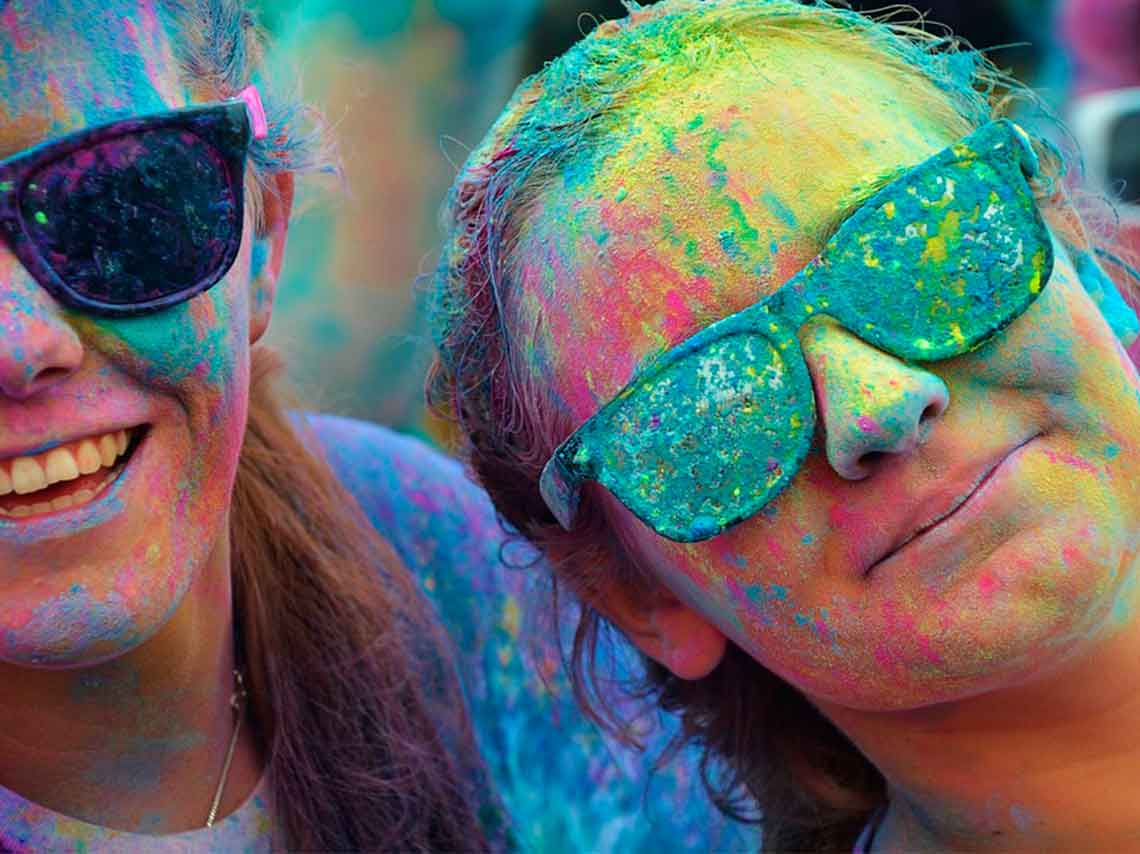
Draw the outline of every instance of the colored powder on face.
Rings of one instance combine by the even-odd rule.
[[[138,633],[131,604],[112,597],[96,601],[83,586],[77,584],[64,594],[34,607],[23,625],[8,628],[5,637],[4,659],[9,660],[29,660],[41,665],[54,665],[70,661],[74,649],[129,648],[137,643]]]
[[[768,208],[783,224],[789,228],[796,228],[797,224],[796,218],[793,212],[774,194],[770,192],[765,192],[761,197],[763,202]]]
[[[1106,322],[1125,348],[1137,341],[1140,336],[1140,322],[1135,311],[1122,297],[1117,287],[1105,273],[1092,254],[1088,252],[1076,253],[1074,261],[1081,283],[1100,311]]]
[[[51,444],[72,437],[73,431],[145,425],[146,432],[125,475],[92,504],[30,526],[7,525],[0,543],[0,566],[10,566],[13,548],[26,577],[4,577],[3,641],[13,661],[66,663],[124,653],[167,622],[223,532],[245,417],[248,354],[247,257],[242,255],[229,276],[207,294],[169,310],[123,321],[61,311],[24,271],[4,275],[0,314],[5,362],[18,364],[29,376],[43,368],[44,353],[82,352],[82,369],[64,370],[48,390],[54,416],[19,406],[4,426],[9,440]],[[38,35],[30,53],[15,52],[10,39],[0,38],[0,79],[7,81],[4,109],[31,120],[17,126],[25,138],[8,140],[23,148],[113,118],[146,114],[185,104],[189,100],[157,5],[149,0],[115,0],[109,4],[72,0],[58,4],[17,4],[21,18]],[[30,589],[25,581],[41,576],[58,579],[64,590]],[[70,543],[75,544],[62,572],[58,567]]]
[[[534,349],[544,351],[542,379],[556,386],[561,403],[580,423],[613,397],[661,348],[648,319],[675,284],[659,287],[661,267],[689,277],[700,260],[714,285],[710,300],[688,302],[701,326],[739,310],[774,290],[804,266],[836,223],[834,216],[886,172],[905,167],[968,132],[970,124],[930,118],[922,106],[936,97],[911,98],[896,81],[840,86],[818,84],[834,71],[834,58],[801,50],[804,63],[817,62],[820,76],[788,81],[765,64],[764,52],[749,61],[747,72],[781,94],[780,104],[764,104],[762,92],[740,85],[731,92],[746,109],[751,158],[734,151],[732,138],[687,140],[673,119],[700,111],[723,134],[715,97],[699,85],[679,86],[694,48],[677,45],[672,64],[646,47],[657,67],[670,69],[666,116],[654,115],[654,89],[642,75],[628,101],[645,131],[606,138],[596,151],[601,168],[574,163],[573,180],[555,174],[523,230],[519,255],[528,261],[558,255],[557,274],[536,264],[519,277],[527,292],[523,320],[511,328],[543,330]],[[653,539],[664,566],[701,590],[700,604],[728,632],[756,608],[752,587],[778,579],[794,592],[798,612],[810,623],[817,607],[829,607],[851,653],[839,658],[807,639],[791,613],[775,623],[780,630],[735,635],[759,659],[805,675],[804,685],[874,704],[926,703],[953,678],[1016,668],[1013,637],[1042,637],[1061,624],[1068,579],[1057,563],[1060,550],[1052,540],[1037,554],[1019,545],[985,567],[994,577],[968,578],[969,562],[1017,527],[1008,506],[976,526],[992,540],[957,544],[906,579],[840,580],[857,555],[859,538],[878,533],[895,502],[931,485],[918,475],[948,468],[947,458],[966,464],[981,452],[977,441],[959,448],[940,446],[941,459],[924,458],[894,490],[847,488],[819,457],[813,458],[813,488],[789,493],[777,516],[797,525],[769,526],[766,513],[699,547],[669,549]],[[951,368],[965,394],[957,406],[992,413],[997,402],[1009,405],[1002,429],[1024,427],[1017,406],[1041,390],[1043,376],[1064,385],[1081,373],[1073,331],[1058,320],[1072,306],[1043,300],[1054,319],[1020,318],[987,350],[964,358],[981,383],[1018,389],[1009,397],[980,395],[964,369]],[[924,263],[939,265],[955,255],[950,244],[973,225],[951,217],[929,217],[927,235],[918,235],[919,219],[901,205],[883,213],[894,225],[876,232],[852,259],[850,289],[856,292],[870,273],[902,261],[888,241],[911,228],[921,240]],[[566,196],[612,198],[618,174],[631,191],[621,222],[608,221],[606,253],[576,244]],[[854,358],[846,373],[844,411],[853,412],[892,386],[857,381],[862,361]],[[765,256],[749,258],[719,194],[729,194],[746,211]],[[920,318],[960,352],[968,331],[930,312]],[[659,258],[654,277],[620,276],[622,253]],[[945,305],[970,303],[979,280],[947,282]],[[573,60],[555,71],[554,93],[574,79],[591,79],[589,68]],[[902,407],[871,419],[880,430],[900,432],[907,421]],[[954,421],[958,439],[976,439],[995,424]],[[897,329],[915,325],[915,313],[892,304],[890,319]],[[715,77],[716,51],[709,48],[691,68]],[[1023,481],[1036,483],[1047,456],[1037,451]],[[946,185],[929,187],[928,203],[938,204],[954,193]],[[988,212],[996,201],[979,195],[959,207]],[[554,95],[549,118],[578,115]],[[826,106],[800,95],[813,83],[826,93]],[[1056,474],[1058,495],[1069,477],[1093,474],[1069,468]],[[947,87],[961,83],[970,63],[959,61]],[[659,431],[669,420],[656,411],[646,424]],[[962,116],[989,117],[980,100]],[[1099,474],[1079,479],[1084,490],[1105,481]],[[524,151],[532,141],[525,126],[515,141]],[[689,104],[674,93],[683,91],[706,102]],[[587,390],[568,377],[591,375]],[[1018,519],[1030,514],[1030,502],[1019,502]],[[1038,599],[1025,579],[1050,592]],[[1072,400],[1049,409],[1053,415],[1078,403]],[[763,192],[772,192],[780,206],[764,204]],[[655,124],[669,129],[667,149]],[[800,56],[779,63],[799,70]],[[1104,446],[1103,429],[1094,430],[1097,448]],[[766,559],[778,551],[788,559],[781,564]],[[643,201],[642,187],[652,190],[652,205]],[[918,283],[929,292],[939,276]],[[757,282],[755,271],[766,268],[770,276]],[[799,140],[783,130],[806,129]],[[1087,449],[1071,456],[1089,461]]]

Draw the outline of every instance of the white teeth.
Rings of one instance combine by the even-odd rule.
[[[109,467],[114,465],[118,453],[116,440],[110,435],[105,435],[99,439],[99,451],[101,455],[101,459],[103,467]]]
[[[76,456],[77,465],[80,473],[83,475],[91,474],[99,470],[102,465],[102,460],[100,452],[94,442],[90,440],[84,440],[79,446]]]
[[[49,502],[39,502],[32,504],[19,505],[6,509],[0,506],[0,518],[23,518],[33,515],[48,513],[81,506],[89,502],[107,487],[116,480],[117,473],[109,473],[94,489],[82,489],[71,495],[61,497]]]
[[[130,440],[129,431],[121,430],[116,432],[73,442],[36,456],[25,456],[0,462],[0,497],[12,495],[24,496],[36,493],[52,485],[76,480],[80,477],[94,474],[103,468],[114,468],[120,457],[126,453]],[[50,502],[43,501],[0,508],[0,516],[17,518],[69,508],[85,503],[118,475],[114,472],[95,489],[83,489],[69,495],[59,497]]]
[[[48,453],[44,469],[48,484],[70,481],[79,477],[79,470],[77,462],[71,451],[66,448],[59,448]]]
[[[48,485],[45,474],[41,466],[35,459],[27,457],[14,459],[12,466],[11,477],[15,493],[19,495],[26,495],[43,489]]]

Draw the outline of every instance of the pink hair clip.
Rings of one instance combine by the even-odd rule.
[[[255,85],[250,85],[241,91],[238,97],[245,102],[248,110],[254,139],[260,140],[268,137],[268,125],[264,108],[258,89]]]

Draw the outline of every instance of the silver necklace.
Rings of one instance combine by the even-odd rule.
[[[233,729],[218,783],[207,817],[205,827],[209,828],[214,825],[224,792],[236,748],[242,722],[244,715],[247,696],[241,671],[236,668],[233,672],[235,689],[230,701],[234,719]]]

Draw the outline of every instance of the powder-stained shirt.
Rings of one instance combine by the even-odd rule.
[[[756,830],[730,822],[717,813],[702,789],[694,751],[684,751],[659,771],[652,771],[652,761],[676,730],[676,720],[658,712],[643,720],[650,749],[643,755],[608,738],[577,709],[562,667],[563,653],[554,626],[537,618],[547,597],[541,583],[550,573],[533,564],[539,558],[530,548],[507,535],[485,493],[467,478],[460,465],[417,441],[376,426],[335,417],[317,416],[309,420],[338,476],[419,581],[452,639],[477,738],[495,790],[507,809],[521,850],[549,852],[600,852],[757,851],[760,837]],[[617,665],[633,673],[638,665],[632,655]],[[563,637],[574,617],[562,617]]]

